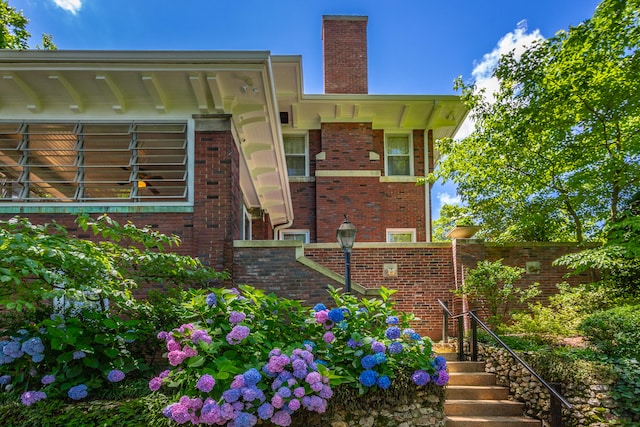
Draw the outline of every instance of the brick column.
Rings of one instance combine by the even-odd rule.
[[[211,267],[219,271],[232,271],[233,253],[233,240],[240,238],[240,228],[242,199],[239,178],[239,154],[231,130],[230,115],[194,115],[195,125],[194,182],[194,254]]]

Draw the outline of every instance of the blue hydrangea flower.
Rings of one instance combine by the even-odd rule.
[[[317,312],[321,311],[326,309],[326,306],[324,304],[320,303],[317,303],[313,308],[314,311]]]
[[[273,415],[274,411],[274,409],[272,405],[268,403],[263,403],[262,405],[258,407],[258,417],[264,420],[270,419]]]
[[[374,342],[373,342],[371,346],[372,350],[376,353],[383,353],[386,351],[386,347],[383,343],[376,341]]]
[[[256,369],[255,368],[251,368],[243,374],[243,377],[246,385],[248,386],[257,384],[261,379],[262,378],[260,372]]]
[[[421,338],[420,334],[413,332],[410,336],[411,339],[414,340],[418,341],[422,339],[422,336]]]
[[[365,370],[360,374],[359,379],[360,383],[364,385],[365,386],[370,387],[376,384],[377,382],[378,376],[377,372],[376,372],[372,370]]]
[[[336,323],[340,322],[344,320],[344,314],[341,308],[335,308],[331,310],[330,310],[328,314],[328,318],[331,320],[335,323]]]
[[[386,324],[389,325],[397,325],[399,322],[399,320],[397,316],[388,316],[386,319]]]
[[[386,355],[383,353],[377,353],[373,355],[374,360],[376,364],[381,364],[386,362]]]
[[[41,353],[37,353],[32,356],[32,360],[34,363],[38,363],[43,361],[44,359],[44,355]]]
[[[0,376],[0,385],[4,385],[8,384],[11,380],[11,376],[9,375],[4,375]]]
[[[17,359],[23,356],[23,351],[21,350],[21,346],[19,342],[15,341],[12,341],[8,342],[3,346],[2,351],[5,355],[9,356],[15,359]]]
[[[367,355],[361,359],[361,364],[364,369],[369,369],[373,368],[376,364],[376,362],[373,356],[371,355]]]
[[[389,377],[385,375],[386,376],[380,376],[377,380],[377,385],[382,389],[387,389],[390,387],[391,383],[391,381]]]
[[[442,356],[438,356],[434,358],[434,363],[437,370],[441,370],[446,369],[446,359]]]
[[[390,354],[398,354],[402,352],[403,350],[403,344],[400,342],[394,342],[390,344],[388,349]]]
[[[385,335],[388,339],[393,340],[397,339],[399,338],[401,334],[401,330],[397,327],[395,326],[391,326],[385,331]]]
[[[82,384],[76,386],[72,387],[68,390],[68,397],[74,400],[80,400],[88,396],[88,390],[86,385]]]
[[[206,300],[206,304],[209,306],[215,306],[217,303],[217,299],[215,294],[213,293],[211,293],[207,295]]]
[[[73,354],[73,359],[76,360],[81,359],[85,357],[86,357],[86,353],[83,351],[74,351]]]

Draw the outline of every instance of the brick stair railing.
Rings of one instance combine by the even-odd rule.
[[[446,423],[446,427],[541,427],[541,421],[524,416],[524,403],[509,400],[509,388],[496,385],[496,375],[484,372],[484,362],[462,362],[456,361],[457,353],[439,353],[448,359],[447,363],[450,376],[450,380],[447,389],[444,409]]]

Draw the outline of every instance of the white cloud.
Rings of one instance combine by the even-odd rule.
[[[81,8],[82,6],[82,0],[53,0],[56,5],[61,8],[65,10],[70,12],[75,15]]]
[[[460,196],[446,193],[438,193],[437,197],[439,201],[441,206],[445,204],[450,205],[459,205],[461,204],[461,200]]]
[[[475,63],[472,75],[478,89],[485,89],[486,96],[493,100],[493,94],[499,89],[499,82],[492,74],[501,56],[512,51],[516,53],[516,58],[520,57],[535,41],[543,38],[539,29],[527,34],[527,23],[523,20],[518,23],[517,27],[513,32],[509,32],[499,40],[495,48],[490,52],[484,55],[481,61]],[[456,135],[456,139],[461,139],[469,135],[474,129],[474,121],[468,116]]]

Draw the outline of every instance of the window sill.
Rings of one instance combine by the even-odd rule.
[[[419,177],[415,176],[381,176],[379,179],[380,182],[395,183],[416,183]]]

